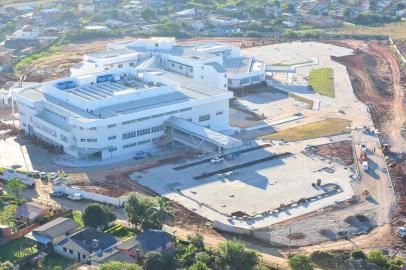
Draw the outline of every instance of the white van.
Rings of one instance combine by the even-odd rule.
[[[362,170],[364,171],[368,171],[369,168],[368,161],[363,161],[362,166]]]

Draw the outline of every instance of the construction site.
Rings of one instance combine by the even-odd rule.
[[[176,219],[175,231],[179,234],[198,232],[214,245],[226,238],[239,237],[261,252],[265,260],[284,256],[293,251],[308,253],[318,250],[344,250],[380,248],[398,252],[405,249],[405,242],[396,233],[397,228],[406,225],[406,130],[404,91],[406,87],[406,74],[389,41],[339,40],[323,40],[319,42],[296,42],[272,44],[272,40],[221,39],[221,42],[229,42],[242,47],[244,54],[261,57],[270,65],[295,67],[294,74],[287,73],[267,74],[267,84],[236,94],[230,105],[230,124],[235,131],[234,137],[246,142],[246,147],[222,156],[223,160],[217,164],[211,161],[215,155],[199,153],[181,146],[162,149],[162,155],[140,160],[127,160],[119,163],[85,168],[65,166],[43,146],[33,144],[25,138],[19,137],[13,125],[8,123],[0,125],[0,166],[8,167],[19,163],[29,170],[57,171],[62,169],[68,174],[72,185],[79,186],[85,190],[118,198],[132,190],[148,196],[162,195],[172,200]],[[109,40],[83,44],[70,44],[63,47],[64,55],[51,56],[34,62],[13,76],[25,75],[26,81],[43,81],[63,77],[72,65],[81,61],[83,54],[104,49]],[[325,67],[332,68],[334,76],[334,98],[320,94],[308,87],[310,71]],[[50,185],[37,186],[37,192],[45,194],[50,190]],[[196,42],[194,38],[183,43]]]

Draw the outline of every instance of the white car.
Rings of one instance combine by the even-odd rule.
[[[222,162],[224,159],[220,157],[216,156],[218,157],[215,157],[209,161],[213,164],[214,164]]]
[[[39,175],[41,179],[47,179],[47,174],[44,172],[40,172]]]
[[[399,227],[397,231],[397,234],[402,238],[406,238],[406,228],[404,227]]]
[[[81,198],[83,198],[81,193],[75,193],[70,195],[67,197],[71,200],[73,200],[78,201],[83,199]]]
[[[365,144],[360,144],[361,151],[364,153],[367,151],[367,148]]]
[[[49,175],[50,179],[54,179],[58,177],[58,173],[55,172],[51,172]]]

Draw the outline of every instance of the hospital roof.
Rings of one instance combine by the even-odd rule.
[[[230,94],[230,92],[198,82],[184,76],[169,72],[158,71],[154,74],[160,76],[179,84],[179,87],[175,88],[171,92],[138,99],[123,99],[124,101],[114,105],[105,106],[91,111],[79,108],[60,99],[56,98],[44,93],[40,86],[26,89],[19,92],[18,95],[35,102],[43,101],[63,109],[68,112],[71,117],[78,117],[88,119],[104,119],[163,107],[190,101],[209,98],[214,96]],[[73,90],[73,94],[79,93],[79,95],[87,101],[98,98],[102,99],[102,95],[106,95],[106,97],[110,95],[106,89],[114,87],[120,88],[116,91],[136,91],[136,88],[128,87],[118,83],[109,82],[83,86],[79,90],[75,88],[61,91]],[[41,114],[36,117],[43,118],[47,116]],[[143,82],[136,81],[135,84]],[[120,87],[124,87],[122,90]]]
[[[257,60],[251,57],[239,57],[237,58],[233,58],[225,59],[224,62],[224,67],[228,73],[240,74],[255,71],[259,71],[264,70],[265,66],[264,62],[260,61]]]
[[[94,58],[103,59],[111,58],[123,55],[132,54],[137,53],[137,51],[131,49],[125,48],[126,49],[112,50],[111,50],[103,52],[94,53],[87,55]]]

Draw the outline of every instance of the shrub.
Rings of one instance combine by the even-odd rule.
[[[313,270],[314,268],[314,266],[309,257],[304,255],[298,254],[289,258],[288,264],[292,269],[293,270]]]
[[[352,252],[351,253],[351,257],[354,259],[359,260],[363,260],[367,259],[367,255],[361,250],[356,250]]]
[[[368,261],[377,265],[378,266],[385,268],[387,268],[389,265],[387,257],[385,257],[382,251],[378,250],[372,250],[368,252]]]

